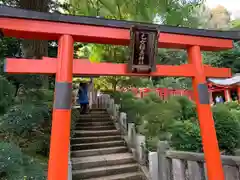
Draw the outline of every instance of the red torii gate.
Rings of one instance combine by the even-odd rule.
[[[230,69],[222,68],[215,68],[208,66],[203,66],[202,61],[201,50],[208,51],[231,49],[233,45],[232,39],[238,39],[236,32],[223,32],[184,28],[180,28],[168,26],[162,26],[150,24],[141,24],[150,27],[157,27],[161,31],[159,36],[158,47],[163,48],[170,48],[187,49],[189,64],[177,66],[158,65],[156,71],[149,74],[141,74],[127,73],[125,64],[96,63],[86,63],[83,61],[73,59],[73,45],[75,41],[83,42],[122,45],[129,45],[130,39],[130,34],[129,30],[131,26],[140,24],[135,22],[110,20],[90,17],[81,17],[37,12],[17,9],[4,6],[0,6],[0,28],[5,36],[29,39],[54,40],[58,40],[58,58],[44,58],[40,60],[16,59],[6,59],[5,67],[5,71],[9,73],[21,73],[56,74],[55,94],[53,114],[49,162],[48,175],[48,180],[67,180],[68,170],[68,158],[70,131],[71,107],[71,97],[72,75],[95,75],[156,76],[181,76],[193,78],[193,83],[194,95],[197,106],[197,110],[201,131],[202,140],[207,168],[208,180],[224,180],[224,176],[216,134],[211,109],[209,102],[208,91],[206,84],[206,77],[230,77],[231,73]]]

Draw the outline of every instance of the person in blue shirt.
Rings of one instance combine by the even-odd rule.
[[[80,113],[82,114],[86,114],[88,110],[89,103],[88,92],[88,88],[91,83],[92,83],[92,78],[89,83],[87,83],[81,82],[79,85],[78,97],[77,101],[79,105],[80,103],[81,108],[80,109]]]

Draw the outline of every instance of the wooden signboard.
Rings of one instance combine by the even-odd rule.
[[[154,72],[156,69],[156,55],[158,47],[158,30],[153,28],[141,27],[137,26],[133,26],[130,31],[131,35],[130,44],[130,60],[128,66],[130,72],[137,73],[147,73]]]

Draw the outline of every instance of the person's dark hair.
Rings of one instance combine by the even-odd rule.
[[[80,87],[84,87],[88,84],[82,82],[80,83]]]

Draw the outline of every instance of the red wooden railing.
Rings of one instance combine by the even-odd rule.
[[[133,88],[129,90],[131,91],[137,96],[141,98],[142,98],[148,94],[150,92],[156,92],[159,97],[164,100],[167,100],[169,97],[174,96],[185,96],[189,98],[191,101],[193,98],[193,92],[191,90],[179,89],[175,89],[161,88],[157,88],[153,89],[149,88]]]

